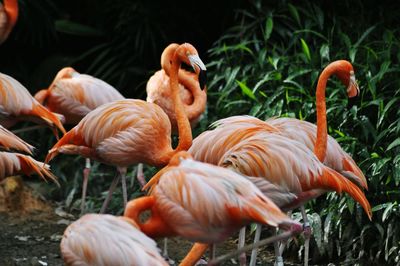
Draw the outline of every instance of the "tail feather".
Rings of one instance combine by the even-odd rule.
[[[4,128],[4,127],[0,126],[0,145],[4,147],[6,150],[13,149],[17,150],[22,151],[31,155],[32,155],[33,151],[34,151],[34,147],[29,144],[15,135],[11,132]]]
[[[51,127],[57,127],[64,135],[66,132],[62,124],[63,119],[64,120],[62,115],[53,113],[41,105],[40,104],[36,104],[32,109],[32,114],[33,114],[39,117],[44,121]]]
[[[352,182],[337,172],[331,169],[326,167],[323,171],[322,175],[318,177],[313,179],[310,185],[315,188],[321,188],[325,189],[334,190],[339,193],[343,191],[347,193],[362,206],[371,221],[372,216],[372,212],[370,204],[364,194],[357,185]]]
[[[72,129],[63,136],[49,151],[47,157],[46,155],[45,163],[47,163],[60,153],[63,146],[72,146],[69,144],[80,145],[85,145],[83,138],[79,136],[76,132],[75,128],[73,129]]]
[[[357,177],[356,179],[357,181],[363,188],[368,190],[367,180],[366,179],[362,171],[361,170],[353,160],[351,157],[345,158],[347,157],[343,158],[343,166],[344,170],[352,173]]]
[[[251,221],[256,222],[262,224],[278,227],[282,224],[295,223],[291,219],[278,208],[272,201],[265,197],[253,197],[248,203],[241,207],[235,206],[226,206],[227,209],[231,217],[232,221],[235,221],[240,224],[247,223]]]
[[[31,173],[36,173],[46,181],[48,180],[52,180],[54,182],[59,186],[59,184],[55,175],[50,172],[50,168],[49,165],[43,163],[35,160],[32,157],[20,154],[15,154],[18,158],[21,165],[21,170],[24,174],[29,175],[33,174]]]

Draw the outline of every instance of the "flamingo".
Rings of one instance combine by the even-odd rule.
[[[200,59],[196,50],[191,44],[185,43],[177,48],[171,60],[171,74],[170,81],[178,124],[179,140],[178,146],[173,150],[171,142],[171,125],[167,115],[158,105],[140,100],[131,99],[121,100],[102,105],[88,114],[72,129],[61,138],[49,152],[46,158],[47,163],[59,153],[76,154],[116,166],[118,172],[111,185],[108,195],[100,211],[104,213],[120,175],[122,178],[123,194],[125,207],[127,199],[125,175],[127,166],[138,163],[145,163],[159,167],[165,166],[176,152],[189,149],[192,142],[192,135],[189,122],[185,114],[179,94],[178,79],[178,71],[182,62],[192,65],[196,72],[205,71],[206,67]],[[200,83],[201,88],[205,87]]]
[[[118,100],[124,99],[124,97],[113,87],[102,80],[86,74],[81,74],[71,67],[65,67],[59,71],[48,89],[37,92],[34,97],[42,104],[47,107],[50,111],[61,114],[65,117],[65,123],[75,125],[85,116],[91,111],[103,104]]]
[[[18,1],[16,0],[4,0],[2,5],[0,2],[0,44],[2,44],[8,37],[15,25],[17,21],[18,17]]]
[[[59,71],[48,89],[38,91],[34,97],[51,111],[57,113],[62,114],[66,119],[65,123],[75,125],[85,116],[91,111],[100,106],[106,103],[124,99],[124,97],[113,87],[107,83],[101,80],[86,74],[81,74],[71,67],[65,67]],[[90,159],[86,158],[85,167],[83,171],[83,176],[84,184],[87,184],[90,174],[90,170],[91,166]],[[87,187],[83,186],[82,190],[81,213],[84,213],[86,191]]]
[[[160,106],[168,116],[171,122],[173,132],[177,132],[177,122],[174,109],[174,104],[171,95],[172,91],[170,87],[169,82],[171,72],[171,68],[169,63],[175,51],[180,45],[173,43],[166,47],[161,56],[161,65],[162,69],[156,72],[149,80],[146,87],[147,95],[147,101],[154,103]],[[205,75],[199,75],[204,73],[200,71],[198,74],[187,71],[183,69],[179,69],[178,75],[179,87],[179,93],[183,103],[186,115],[187,115],[192,127],[193,128],[197,123],[204,112],[206,107],[207,97],[206,91],[201,89],[199,85],[199,79],[201,83],[205,83]]]
[[[55,135],[58,136],[57,131],[57,127],[62,133],[66,133],[62,124],[63,116],[55,114],[51,112],[42,105],[35,99],[32,96],[29,92],[23,85],[13,78],[5,74],[0,73],[0,124],[7,128],[22,120],[35,122],[41,124],[45,124],[52,128]]]
[[[316,128],[310,123],[293,119],[279,118],[271,119],[266,122],[250,116],[236,116],[220,120],[213,124],[217,127],[213,130],[204,132],[194,140],[192,147],[188,150],[194,155],[194,159],[218,165],[222,163],[221,159],[233,146],[242,144],[244,139],[252,137],[258,134],[267,132],[281,135],[293,140],[299,141],[310,150],[315,149],[316,156],[321,161],[361,187],[367,188],[365,177],[354,161],[340,147],[335,140],[331,137],[327,140],[325,96],[325,90],[327,81],[330,76],[334,74],[338,76],[347,88],[348,96],[351,97],[357,95],[359,91],[358,85],[355,80],[353,67],[348,61],[342,60],[338,60],[328,65],[323,71],[320,76],[317,87],[317,113],[318,137],[316,137]],[[308,241],[310,233],[308,221],[306,219],[304,208],[302,208],[302,213],[305,220],[306,246],[305,256],[308,257]],[[253,160],[246,163],[252,164],[247,168],[258,169],[262,169],[264,163],[271,167],[268,162],[256,162]],[[369,204],[367,205],[365,201],[363,206],[369,217],[371,217]],[[269,179],[274,179],[271,175],[261,175],[263,170],[257,174]],[[237,170],[241,169],[240,163],[244,162],[243,160],[234,165]],[[312,196],[307,194],[300,202],[304,202]],[[328,153],[324,162],[324,153]],[[283,121],[289,121],[288,125],[284,124]],[[278,262],[282,256],[278,256]],[[290,169],[291,165],[286,165]],[[309,263],[307,258],[305,263]],[[294,178],[286,177],[291,180]],[[285,129],[291,129],[286,132]],[[296,201],[298,206],[299,200]],[[298,139],[295,135],[299,135]]]
[[[138,229],[137,224],[132,220],[126,217],[117,217],[105,214],[86,214],[66,228],[60,245],[62,256],[66,265],[70,266],[75,265],[101,265],[130,266],[140,266],[145,265],[164,266],[168,265],[159,253],[155,241],[148,237]]]
[[[146,85],[147,97],[146,101],[154,103],[160,106],[168,116],[171,122],[173,133],[177,133],[177,123],[171,96],[171,89],[169,83],[171,69],[169,63],[175,51],[179,46],[177,43],[172,43],[165,48],[161,56],[161,70],[157,71],[149,80]],[[178,73],[179,89],[179,93],[183,103],[186,114],[193,129],[200,119],[206,108],[207,98],[206,90],[202,90],[199,85],[199,79],[202,83],[206,83],[206,76],[200,72],[197,74],[187,71],[181,68]],[[143,164],[138,164],[137,177],[143,187],[146,183],[143,172]],[[164,240],[163,256],[167,258],[168,257],[167,246],[167,239]]]
[[[258,222],[263,224],[288,230],[288,237],[298,233],[302,231],[302,226],[288,217],[267,197],[251,182],[239,174],[227,169],[193,160],[189,153],[182,151],[173,156],[169,164],[153,177],[147,185],[150,189],[150,195],[130,201],[125,209],[124,216],[131,218],[138,224],[142,232],[153,238],[160,237],[180,236],[191,241],[196,241],[205,244],[217,243],[223,241],[244,225],[253,222]],[[151,208],[151,217],[143,223],[140,220],[140,214]]]
[[[32,173],[36,173],[44,179],[49,179],[57,182],[57,178],[49,171],[49,166],[45,165],[41,162],[37,161],[30,156],[18,153],[15,153],[0,151],[0,181],[9,176],[22,173],[27,175],[31,175]],[[9,150],[11,149],[26,152],[24,153],[32,154],[34,147],[30,145],[0,125],[0,150]]]

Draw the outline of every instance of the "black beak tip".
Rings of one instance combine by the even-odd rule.
[[[206,72],[205,70],[200,70],[199,75],[199,83],[201,90],[204,90],[206,86],[207,81],[207,77]]]

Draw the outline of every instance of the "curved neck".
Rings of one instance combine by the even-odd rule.
[[[316,102],[317,124],[317,135],[314,150],[314,152],[318,159],[322,162],[324,161],[326,154],[328,136],[327,129],[326,107],[326,103],[325,94],[327,81],[333,73],[334,74],[339,66],[338,64],[330,64],[323,70],[319,78],[316,91]]]
[[[8,18],[8,27],[11,32],[12,27],[13,28],[17,21],[18,17],[18,1],[16,0],[4,0],[4,8]]]
[[[178,56],[177,52],[175,52],[171,61],[170,83],[170,87],[172,92],[172,99],[174,106],[177,123],[179,140],[178,145],[173,151],[173,154],[177,153],[178,151],[187,150],[189,149],[192,143],[192,134],[190,124],[187,115],[186,115],[182,101],[180,97],[179,90],[178,72],[179,72],[181,62]]]
[[[128,202],[124,212],[124,216],[131,219],[139,226],[141,231],[150,237],[154,238],[157,237],[166,237],[175,235],[171,228],[165,223],[156,208],[155,205],[156,200],[154,196],[144,196]],[[141,223],[140,219],[140,215],[147,210],[151,210],[151,216],[145,223]]]
[[[193,102],[190,104],[184,104],[185,111],[188,118],[190,120],[194,119],[200,116],[205,110],[207,98],[206,90],[201,90],[198,79],[198,74],[196,74],[180,69],[178,75],[178,79],[180,84],[182,84],[185,88],[189,90],[193,96]]]

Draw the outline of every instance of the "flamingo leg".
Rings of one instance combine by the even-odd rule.
[[[237,255],[259,247],[268,244],[279,241],[285,240],[296,235],[297,235],[302,232],[302,228],[295,225],[293,225],[290,230],[282,233],[276,236],[273,236],[268,238],[246,246],[242,248],[224,255],[210,261],[208,265],[217,265],[223,261],[224,261],[233,257],[237,256]]]
[[[118,171],[112,182],[108,191],[107,197],[106,197],[105,201],[104,201],[100,211],[100,214],[104,214],[108,205],[110,200],[111,200],[112,194],[114,191],[119,181],[120,175]]]
[[[283,256],[282,258],[283,247],[281,250],[280,247],[280,242],[274,242],[274,248],[275,252],[276,260],[274,265],[277,266],[283,266]],[[274,231],[274,235],[276,236],[278,232],[278,229],[275,229]],[[283,244],[281,245],[282,247],[283,245]]]
[[[304,206],[303,204],[301,207],[300,207],[304,223],[303,228],[305,238],[305,242],[304,244],[305,248],[304,259],[304,265],[307,266],[308,266],[309,254],[309,245],[311,233],[311,229]]]
[[[255,266],[256,264],[256,260],[258,251],[257,247],[256,249],[253,249],[251,253],[251,257],[249,266]],[[256,227],[255,235],[254,239],[254,243],[257,243],[260,239],[262,226],[261,224],[257,224]]]
[[[148,182],[146,182],[143,171],[143,164],[141,163],[139,163],[137,169],[137,179],[142,189],[146,184]]]
[[[85,201],[87,189],[88,180],[90,175],[91,165],[89,157],[88,159],[87,157],[85,163],[85,167],[83,171],[83,181],[82,192],[81,209],[81,215],[83,215],[85,207]]]
[[[126,176],[127,168],[125,167],[118,167],[117,170],[119,174],[121,177],[122,189],[124,205],[124,210],[127,204],[127,193]]]
[[[211,243],[210,250],[210,255],[212,261],[216,256],[216,245],[214,242],[212,245]]]
[[[245,239],[246,227],[244,227],[246,226],[242,227],[239,234],[238,249],[242,248],[243,247],[245,243]],[[246,253],[242,253],[240,254],[239,255],[239,260],[240,266],[245,266],[246,264]]]

